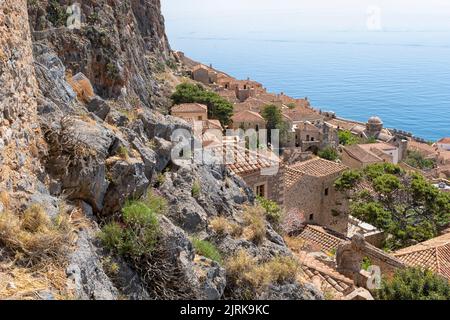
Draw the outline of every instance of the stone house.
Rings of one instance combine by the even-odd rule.
[[[257,131],[260,129],[265,129],[266,127],[266,120],[258,113],[252,111],[246,110],[241,112],[240,112],[233,115],[232,120],[233,123],[232,126],[233,129],[243,129],[245,130],[249,129],[253,129]]]
[[[300,147],[302,151],[310,151],[316,153],[319,149],[321,145],[322,141],[322,134],[320,129],[309,122],[305,121],[306,122],[301,122],[294,125],[295,135],[295,146]]]
[[[197,121],[204,121],[208,120],[208,110],[207,106],[202,104],[196,103],[184,103],[186,104],[181,104],[173,106],[171,110],[172,116],[178,117],[190,122]]]
[[[318,112],[313,109],[309,107],[300,106],[296,106],[296,107],[292,109],[288,108],[283,108],[283,113],[284,113],[291,118],[294,124],[300,124],[298,123],[308,122],[314,125],[319,126],[323,125],[325,118],[325,117]]]
[[[360,169],[372,164],[388,162],[387,163],[399,164],[399,149],[396,147],[386,143],[376,143],[374,144],[366,144],[354,145],[346,146],[342,148],[342,162],[347,166],[354,169]]]
[[[450,137],[445,137],[447,138],[443,138],[437,142],[437,145],[439,149],[443,150],[450,151]]]
[[[227,167],[235,174],[241,177],[245,182],[253,191],[256,196],[264,197],[277,203],[282,206],[284,202],[284,187],[283,183],[284,167],[280,159],[274,154],[270,152],[266,153],[251,151],[235,143],[231,144],[225,142],[224,147],[224,152],[227,156]],[[229,155],[232,155],[231,159]]]
[[[334,184],[335,180],[348,168],[344,165],[319,158],[314,158],[304,162],[296,163],[285,168],[285,207],[286,211],[297,210],[301,211],[306,222],[327,227],[345,235],[348,227],[348,200],[346,196],[335,189]]]
[[[199,64],[193,68],[191,72],[193,81],[194,80],[200,82],[206,85],[213,84],[217,82],[219,77],[218,72],[214,71],[214,70],[203,65]]]

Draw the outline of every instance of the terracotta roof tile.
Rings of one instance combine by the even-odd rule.
[[[315,247],[320,251],[325,253],[329,253],[336,250],[338,246],[346,240],[342,237],[339,237],[332,232],[322,227],[313,225],[307,225],[298,236],[298,237],[302,239],[307,243]]]
[[[265,122],[265,119],[259,114],[255,112],[247,110],[235,114],[232,118],[232,121],[236,123],[239,122]]]
[[[202,104],[196,103],[186,103],[184,104],[179,104],[172,107],[171,111],[173,112],[182,113],[201,112],[207,112],[207,106]]]
[[[443,235],[404,249],[399,250],[393,255],[409,266],[418,267],[424,267],[442,275],[450,280],[450,233],[448,233]]]
[[[343,149],[349,156],[363,163],[374,163],[383,162],[383,159],[378,156],[374,153],[370,151],[365,149],[358,145],[351,145],[349,146],[345,146]]]
[[[446,137],[441,139],[437,142],[439,143],[446,144],[450,144],[450,137]]]
[[[240,146],[234,143],[229,143],[225,142],[223,145],[224,147],[223,152],[226,157],[226,153],[232,153],[233,158],[225,160],[230,160],[232,161],[227,161],[227,165],[234,173],[239,175],[243,175],[259,171],[269,174],[272,169],[278,171],[281,161],[276,155],[272,153],[270,157],[267,155],[260,152],[251,151]]]
[[[286,184],[289,186],[296,182],[304,175],[316,177],[324,177],[336,174],[345,170],[349,168],[347,166],[320,158],[316,158],[303,162],[299,162],[287,168],[286,180]]]
[[[339,299],[353,291],[355,287],[354,282],[334,269],[321,262],[306,252],[303,251],[296,254],[297,258],[298,258],[307,281],[311,282],[323,291],[330,292],[333,294],[335,299]]]

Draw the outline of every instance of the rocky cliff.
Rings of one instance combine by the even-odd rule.
[[[83,299],[116,299],[187,298],[210,299],[233,298],[312,299],[321,298],[321,293],[292,275],[282,275],[268,282],[259,280],[259,273],[267,275],[268,266],[286,266],[285,259],[293,259],[282,237],[263,218],[255,222],[262,227],[257,238],[252,215],[254,196],[240,179],[231,175],[224,166],[177,165],[171,161],[171,133],[178,128],[193,130],[187,123],[166,114],[170,104],[169,96],[177,79],[176,65],[165,34],[159,0],[137,0],[81,1],[81,27],[77,29],[66,28],[68,1],[44,0],[16,0],[0,0],[0,250],[0,256],[8,265],[0,264],[0,276],[16,267],[25,268],[25,272],[42,275],[42,260],[46,261],[45,267],[62,250],[36,249],[36,243],[57,236],[62,225],[60,216],[67,216],[71,224],[70,239],[62,238],[71,246],[63,260],[57,259],[59,268],[63,268],[67,284],[57,286],[51,280],[42,297],[60,296]],[[167,204],[157,218],[158,235],[150,252],[132,253],[122,242],[119,251],[99,240],[98,231],[107,224],[126,228],[132,225],[122,213],[129,199],[157,200]],[[255,270],[255,276],[237,280],[223,261],[234,255],[261,267]],[[212,260],[201,255],[201,250],[192,245],[198,242],[205,243],[218,249],[223,258]],[[17,252],[34,259],[13,260]],[[10,295],[17,286],[13,279],[8,285]],[[33,269],[28,264],[16,264],[21,260],[33,262]],[[9,231],[17,227],[18,240]],[[248,286],[258,283],[258,291]]]

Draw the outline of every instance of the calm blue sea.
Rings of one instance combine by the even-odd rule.
[[[383,22],[382,30],[367,30],[367,7],[332,10],[324,7],[304,8],[298,7],[298,1],[287,1],[289,7],[269,10],[270,6],[284,1],[263,0],[266,6],[259,10],[245,7],[239,12],[228,8],[211,6],[198,11],[193,7],[180,7],[182,3],[176,0],[167,0],[163,5],[168,35],[173,49],[182,51],[192,58],[213,66],[238,78],[249,77],[263,83],[270,92],[283,92],[294,97],[308,97],[314,106],[323,110],[335,111],[339,116],[364,121],[373,115],[380,115],[386,126],[406,130],[426,139],[435,140],[450,135],[450,6],[444,5],[448,12],[443,14],[439,8],[434,8],[432,17],[423,10],[402,12],[398,8],[382,7],[384,14],[380,18]],[[240,1],[231,0],[226,3],[235,1],[237,8]],[[442,4],[441,0],[432,0]]]

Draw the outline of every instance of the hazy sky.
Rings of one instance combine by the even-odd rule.
[[[317,31],[357,31],[366,29],[367,18],[371,13],[367,10],[379,10],[383,29],[387,31],[415,31],[432,30],[437,31],[450,30],[450,0],[306,0],[228,0],[224,1],[210,0],[162,0],[163,10],[166,18],[169,34],[176,35],[201,30],[206,34],[210,32],[217,36],[218,30],[224,36],[238,32],[263,32],[267,27],[274,31],[302,31],[306,30]]]

